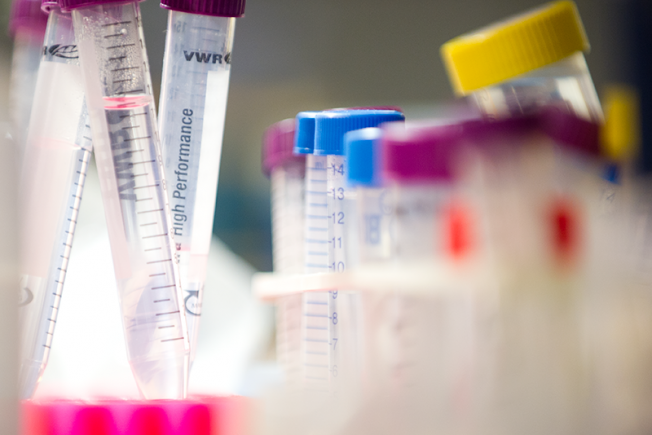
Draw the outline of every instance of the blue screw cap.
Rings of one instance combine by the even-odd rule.
[[[305,111],[303,112],[299,112],[296,117],[294,146],[293,150],[294,154],[313,154],[315,139],[315,118],[319,112],[317,111]]]
[[[347,169],[346,170],[349,185],[356,186],[372,187],[380,185],[380,171],[379,164],[380,152],[379,148],[382,131],[380,128],[371,127],[346,133],[344,137],[344,143]]]
[[[342,110],[338,111],[327,111],[316,114],[315,120],[314,155],[344,155],[344,135],[348,132],[370,127],[376,127],[384,123],[398,121],[404,121],[404,116],[401,112],[390,110]]]

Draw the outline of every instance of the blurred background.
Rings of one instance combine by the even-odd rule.
[[[440,110],[440,103],[454,97],[439,54],[439,46],[453,37],[542,4],[544,0],[331,0],[321,1],[279,0],[247,0],[246,17],[237,20],[223,151],[213,233],[245,263],[230,255],[219,242],[213,241],[212,253],[216,266],[209,271],[209,286],[231,290],[207,295],[202,340],[204,352],[192,368],[197,383],[210,392],[252,394],[257,386],[279,376],[274,368],[273,315],[268,307],[259,307],[250,292],[250,279],[255,270],[271,271],[272,263],[269,182],[260,169],[261,135],[268,126],[300,111],[352,106],[395,105],[403,108],[408,119],[432,116]],[[60,394],[64,386],[71,395],[83,396],[92,380],[102,379],[104,391],[130,391],[137,394],[124,353],[107,238],[100,238],[95,223],[102,219],[99,192],[84,196],[84,218],[93,224],[79,227],[70,281],[55,347],[41,394]],[[641,158],[643,169],[652,170],[652,124],[645,122],[652,114],[652,0],[575,0],[593,48],[586,58],[599,95],[613,82],[634,85],[640,94],[643,148]],[[142,14],[155,94],[159,92],[168,13],[154,0],[141,3]],[[0,102],[7,102],[13,43],[6,32],[11,0],[0,0],[0,59]],[[0,330],[15,329],[15,314],[11,308],[11,291],[0,292],[0,307],[8,307],[0,317]],[[12,384],[14,369],[0,372],[0,400]],[[0,265],[11,262],[11,250],[5,233]],[[8,187],[17,177],[3,170],[0,174],[0,189]],[[0,226],[5,230],[16,227],[8,213],[0,213]],[[15,415],[15,406],[0,405],[0,433],[4,416]],[[9,120],[8,106],[0,103],[0,124]],[[16,362],[5,355],[0,355],[0,368]],[[14,289],[15,282],[0,282],[1,288]],[[0,202],[0,211],[7,212],[6,202]],[[0,349],[11,349],[6,344],[0,341]],[[254,359],[260,364],[246,365]]]
[[[263,131],[272,123],[295,115],[298,111],[350,106],[375,105],[398,105],[404,108],[408,118],[427,116],[437,110],[436,102],[453,98],[452,92],[439,54],[439,46],[450,38],[543,3],[539,0],[459,0],[451,1],[413,0],[340,0],[318,1],[282,0],[247,0],[246,16],[237,21],[228,108],[214,228],[215,234],[235,252],[260,271],[271,271],[271,233],[269,195],[269,183],[260,170],[260,148]],[[647,59],[637,47],[645,47],[645,17],[652,17],[647,0],[576,0],[592,46],[587,61],[598,92],[608,83],[617,82],[637,83],[637,72],[645,71]],[[157,96],[160,84],[167,15],[156,0],[146,0],[141,5],[153,81]],[[5,32],[0,32],[0,90],[6,102],[12,43]],[[0,8],[2,28],[6,29],[10,6],[10,0],[2,0]],[[2,107],[0,115],[7,120],[6,107]],[[643,89],[643,119],[646,112]]]

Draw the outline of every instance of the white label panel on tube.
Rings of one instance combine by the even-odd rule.
[[[209,251],[214,216],[214,212],[208,213],[202,212],[202,208],[214,209],[216,199],[217,187],[216,179],[219,171],[224,130],[224,122],[227,104],[230,70],[224,71],[211,71],[207,73],[206,99],[202,129],[201,144],[209,144],[201,149],[202,153],[200,157],[195,201],[194,222],[191,245],[193,255],[207,255]]]

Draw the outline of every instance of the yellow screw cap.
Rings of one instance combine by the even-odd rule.
[[[611,85],[604,91],[604,98],[605,124],[602,130],[601,141],[604,153],[607,157],[620,162],[630,160],[637,154],[640,141],[639,108],[639,99],[636,90],[628,86],[622,85]]]
[[[441,47],[441,54],[454,90],[459,95],[465,95],[478,89],[496,84],[561,60],[579,51],[588,51],[589,43],[575,3],[571,1],[557,1],[451,40]]]

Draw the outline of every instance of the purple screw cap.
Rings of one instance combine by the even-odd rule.
[[[262,160],[263,173],[269,177],[273,169],[290,161],[305,163],[305,155],[297,155],[293,154],[295,134],[295,119],[291,118],[275,123],[266,130],[263,137]]]
[[[9,24],[9,35],[13,37],[19,27],[26,27],[36,32],[44,33],[47,23],[48,16],[41,10],[41,0],[14,0],[12,6]]]
[[[240,17],[244,16],[246,0],[161,0],[161,7],[167,9],[194,14],[225,17]]]
[[[452,177],[452,160],[455,150],[460,143],[463,129],[461,124],[445,125],[410,124],[403,126],[399,124],[383,128],[383,136],[381,140],[382,166],[383,178],[409,184],[424,182],[449,181]]]
[[[517,145],[525,142],[518,139],[530,134],[540,133],[540,117],[535,114],[529,114],[496,120],[494,119],[476,119],[464,122],[462,126],[465,141],[476,147],[484,148],[492,146],[497,143],[504,145]]]
[[[116,3],[139,3],[145,0],[132,0],[134,1],[126,0],[59,0],[59,5],[63,11],[69,11],[78,8],[82,7],[100,5]]]
[[[542,131],[561,145],[590,155],[597,156],[600,154],[600,124],[579,117],[566,110],[551,106],[544,108],[540,115],[540,122]]]
[[[42,0],[41,4],[41,8],[44,13],[49,14],[51,10],[55,7],[59,7],[59,1],[57,0]]]

